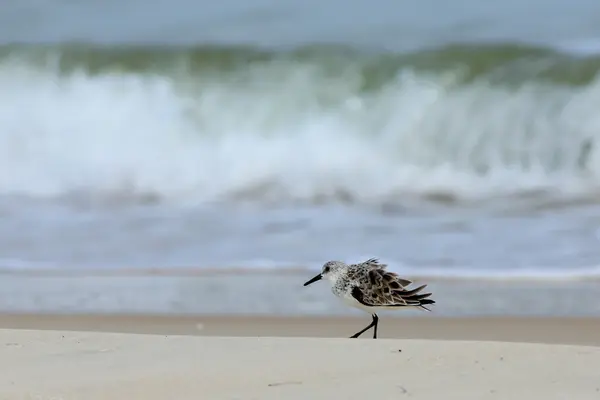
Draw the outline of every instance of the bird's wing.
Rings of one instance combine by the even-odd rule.
[[[375,270],[377,274],[383,275],[384,279],[389,282],[394,281],[398,282],[401,286],[405,287],[411,284],[413,282],[407,279],[401,278],[396,273],[387,271],[386,269],[388,265],[379,262],[378,258],[372,258],[364,262],[353,265],[358,269],[362,269]]]
[[[363,262],[356,264],[355,265],[360,268],[360,267],[369,269],[373,268],[385,270],[387,268],[387,264],[380,263],[378,259],[376,258],[372,258]]]
[[[402,278],[396,273],[388,271],[383,268],[373,267],[367,271],[366,275],[368,279],[369,284],[376,286],[382,286],[387,284],[391,288],[396,290],[403,289],[413,283],[411,280],[406,279]]]
[[[418,294],[428,285],[423,285],[410,290],[405,287],[413,282],[400,278],[397,274],[380,269],[373,268],[368,270],[366,274],[361,275],[361,279],[356,281],[357,283],[352,291],[352,296],[363,305],[375,307],[390,307],[413,306],[418,306],[422,305],[422,301],[431,295],[431,293]],[[429,299],[426,304],[432,304]]]

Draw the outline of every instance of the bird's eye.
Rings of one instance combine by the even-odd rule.
[[[328,266],[324,268],[324,272],[326,273],[330,271],[330,267]]]

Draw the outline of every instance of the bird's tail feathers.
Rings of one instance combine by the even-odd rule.
[[[432,293],[419,293],[428,285],[423,285],[409,291],[397,291],[395,294],[401,298],[402,302],[404,302],[406,306],[410,306],[417,307],[425,310],[432,311],[428,308],[424,306],[429,305],[436,304],[435,300],[429,299]]]

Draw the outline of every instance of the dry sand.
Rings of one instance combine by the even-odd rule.
[[[368,318],[318,318],[79,316],[4,316],[0,318],[0,363],[0,399],[108,400],[209,399],[433,399],[572,399],[583,400],[600,398],[600,321],[592,319],[525,319],[503,318],[451,319],[437,318],[382,318],[380,324],[382,339],[345,339],[368,322]]]

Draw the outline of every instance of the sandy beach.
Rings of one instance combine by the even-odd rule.
[[[0,317],[0,399],[199,399],[358,399],[367,398],[390,399],[408,398],[417,399],[598,399],[600,395],[600,339],[600,319],[442,318],[381,318],[381,339],[371,340],[368,334],[362,340],[345,339],[369,321],[361,318],[198,317],[5,315]]]

